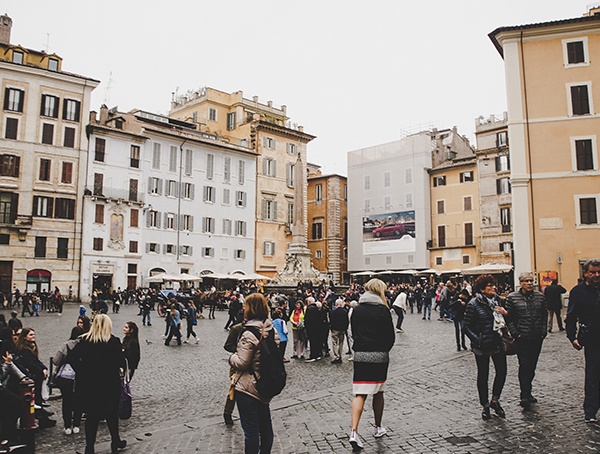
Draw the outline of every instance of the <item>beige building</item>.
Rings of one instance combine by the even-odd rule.
[[[508,101],[508,134],[510,150],[515,266],[515,275],[525,271],[532,271],[542,277],[558,273],[559,280],[566,286],[574,285],[581,274],[581,263],[587,259],[600,256],[600,226],[599,219],[600,197],[600,173],[597,141],[600,128],[600,116],[596,110],[600,102],[600,18],[593,9],[588,16],[543,23],[498,28],[489,35],[504,60]]]
[[[11,44],[10,39],[12,20],[6,15],[0,17],[0,78],[2,82],[3,108],[0,114],[1,129],[0,150],[0,288],[5,294],[15,286],[21,290],[47,290],[57,286],[66,294],[70,285],[77,296],[80,264],[82,220],[82,198],[85,157],[88,146],[84,123],[88,116],[91,92],[98,85],[98,81],[62,70],[62,60],[59,56]]]
[[[347,281],[347,227],[348,223],[347,214],[347,177],[335,174],[322,175],[318,167],[309,164],[308,187],[308,198],[307,203],[309,232],[308,237],[308,246],[312,255],[312,262],[315,268],[337,284]]]
[[[434,166],[430,171],[431,222],[432,230],[429,246],[431,267],[441,271],[469,268],[479,264],[479,241],[480,237],[479,204],[476,158],[468,141],[454,130],[448,132],[448,136],[442,130],[438,138],[440,143],[432,155]]]
[[[288,241],[292,239],[291,227],[293,223],[294,213],[298,208],[303,210],[303,218],[307,219],[306,205],[300,208],[294,206],[294,192],[296,184],[301,184],[306,201],[307,176],[306,169],[307,144],[316,137],[303,132],[303,127],[292,123],[286,113],[286,106],[275,107],[271,101],[261,104],[256,96],[251,99],[244,98],[242,91],[228,93],[206,87],[196,91],[191,91],[182,96],[175,96],[171,106],[170,117],[196,123],[199,130],[215,134],[229,139],[235,143],[254,150],[257,155],[256,196],[256,216],[255,271],[266,276],[273,277],[284,268]],[[295,170],[298,157],[302,166],[302,181],[296,181]]]
[[[499,264],[512,265],[513,242],[512,233],[512,201],[510,179],[510,165],[508,145],[508,115],[505,111],[501,119],[493,115],[486,118],[481,115],[475,122],[477,169],[479,193],[480,227],[480,260],[482,264]]]

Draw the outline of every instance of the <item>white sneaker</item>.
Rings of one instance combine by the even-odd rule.
[[[200,341],[200,339],[198,338],[196,338],[196,341],[195,341],[197,345]]]
[[[354,452],[358,451],[362,449],[363,449],[363,445],[357,433],[353,430],[351,430],[349,438],[349,441],[352,447]]]
[[[374,436],[375,438],[379,438],[386,434],[387,432],[385,428],[386,427],[376,427],[374,432]]]
[[[80,432],[80,428],[76,426],[75,425],[72,429],[72,433],[75,434],[79,434]]]
[[[67,435],[71,435],[72,433],[72,429],[70,428],[65,428],[64,430],[64,434]]]

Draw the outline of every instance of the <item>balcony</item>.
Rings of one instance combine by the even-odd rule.
[[[480,240],[473,237],[465,239],[464,237],[460,238],[454,238],[446,237],[444,238],[433,238],[427,242],[427,248],[431,250],[433,249],[456,248],[475,248]]]
[[[127,190],[126,189],[111,188],[104,186],[100,188],[89,187],[85,189],[85,194],[92,197],[105,200],[119,200],[129,202],[134,202],[138,203],[143,204],[145,195],[141,193]]]

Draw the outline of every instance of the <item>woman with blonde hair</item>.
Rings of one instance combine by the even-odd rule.
[[[352,330],[354,359],[353,391],[354,397],[351,408],[351,430],[349,440],[355,452],[363,448],[361,440],[358,434],[358,427],[367,395],[373,395],[373,408],[375,420],[375,428],[374,437],[378,438],[386,434],[386,429],[381,425],[384,406],[383,390],[387,375],[389,360],[389,353],[395,341],[395,336],[392,318],[385,296],[386,284],[378,279],[371,279],[365,286],[365,293],[360,296],[358,304],[353,310],[350,321]]]
[[[85,429],[86,441],[85,454],[94,454],[94,446],[100,418],[105,418],[111,437],[111,452],[115,453],[126,447],[126,441],[120,439],[119,432],[118,409],[121,387],[120,367],[124,367],[125,363],[120,340],[112,334],[112,321],[106,314],[99,314],[94,317],[90,330],[82,335],[79,342],[72,351],[73,357],[72,365],[76,372],[76,397],[86,415]]]
[[[235,401],[237,405],[244,434],[245,453],[270,453],[273,442],[273,431],[269,404],[270,400],[263,397],[258,393],[256,372],[260,370],[261,355],[258,349],[259,339],[252,331],[259,331],[261,336],[269,336],[274,329],[269,316],[269,307],[264,296],[258,293],[253,293],[246,298],[244,312],[245,328],[238,341],[236,352],[229,358],[229,363],[235,371],[232,377],[235,390]],[[276,342],[280,341],[278,335],[274,332]]]

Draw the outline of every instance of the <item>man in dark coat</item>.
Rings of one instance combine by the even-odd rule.
[[[585,396],[583,405],[586,423],[597,423],[597,412],[600,407],[600,258],[588,260],[583,267],[584,281],[570,290],[566,322],[566,328],[567,336],[575,349],[580,350],[585,346],[585,386],[584,390]],[[577,334],[577,324],[579,324],[580,335]]]
[[[330,324],[332,343],[332,347],[334,359],[330,362],[333,364],[337,364],[342,362],[341,353],[342,355],[344,337],[349,324],[349,319],[348,312],[344,306],[344,301],[339,297],[335,302],[335,307],[330,314]]]
[[[556,316],[559,332],[564,330],[561,316],[562,302],[562,294],[566,293],[566,290],[563,286],[559,285],[557,279],[553,279],[551,284],[545,288],[544,293],[546,300],[548,312],[548,332],[551,333],[552,331],[553,316]]]
[[[520,396],[520,405],[526,408],[538,401],[532,395],[532,384],[543,341],[546,336],[546,330],[548,313],[544,295],[540,292],[534,290],[532,273],[526,272],[519,275],[520,289],[507,295],[506,308],[508,312],[508,326],[511,334],[517,341],[518,349]]]
[[[232,326],[237,323],[237,318],[240,311],[242,307],[242,305],[237,296],[235,295],[231,297],[229,305],[228,313],[229,317],[224,328],[227,331],[231,325]]]
[[[313,297],[307,297],[306,301],[308,305],[306,309],[304,320],[306,333],[309,341],[310,351],[310,356],[307,362],[313,362],[322,358],[322,338],[321,333],[323,322],[323,318],[319,309],[317,306]]]

